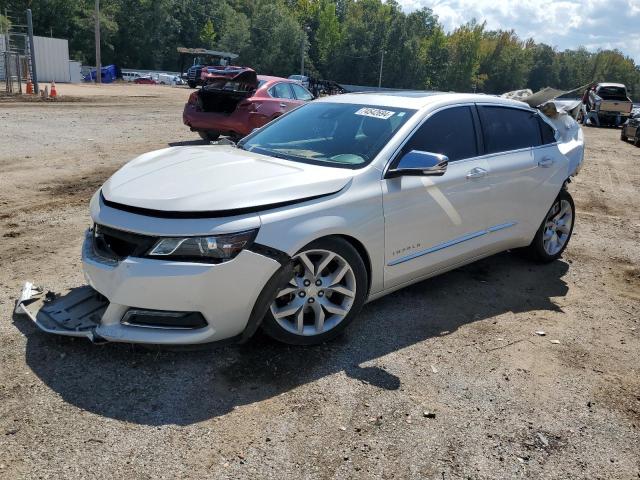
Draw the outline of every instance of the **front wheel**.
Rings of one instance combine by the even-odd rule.
[[[189,81],[187,82],[189,87],[189,88],[194,89],[196,88],[197,84],[195,81]]]
[[[288,284],[277,293],[263,322],[262,327],[269,336],[285,343],[297,345],[307,345],[318,344],[334,338],[343,331],[359,312],[365,300],[367,289],[367,274],[364,262],[354,247],[342,238],[330,237],[310,243],[293,257],[294,273]]]
[[[572,234],[575,216],[575,208],[573,200],[571,196],[567,190],[562,189],[558,196],[551,207],[530,245],[528,246],[527,251],[533,259],[542,263],[547,263],[555,260],[560,257],[567,246]]]

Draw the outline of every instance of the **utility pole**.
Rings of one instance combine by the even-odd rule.
[[[380,67],[379,76],[379,81],[378,86],[380,89],[382,81],[382,76],[384,57],[384,50],[382,50],[381,55]]]
[[[27,15],[28,39],[29,43],[29,47],[31,66],[31,75],[34,89],[34,93],[37,95],[39,92],[39,86],[36,67],[36,62],[34,46],[32,14],[31,9],[27,9],[26,13]]]
[[[100,35],[100,27],[99,4],[99,0],[95,0],[95,34],[96,66],[96,84],[101,84],[101,58]]]
[[[306,36],[304,32],[303,33],[301,41],[301,57],[300,76],[304,75],[304,62],[305,48],[305,44]]]

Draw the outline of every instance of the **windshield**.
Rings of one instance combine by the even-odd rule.
[[[348,168],[358,168],[368,164],[416,110],[353,104],[316,102],[307,104],[245,138],[239,144],[240,148],[281,158],[309,163]]]

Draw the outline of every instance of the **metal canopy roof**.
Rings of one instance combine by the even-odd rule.
[[[201,55],[206,55],[232,59],[238,58],[239,55],[234,53],[228,52],[210,50],[202,48],[195,48],[177,47],[177,51],[182,54]]]

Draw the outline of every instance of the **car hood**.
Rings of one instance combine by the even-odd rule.
[[[345,187],[353,176],[354,170],[313,165],[274,158],[228,146],[207,145],[188,147],[173,147],[146,153],[128,163],[113,175],[103,186],[102,195],[108,203],[148,210],[163,212],[223,212],[230,214],[279,206],[335,193]]]

